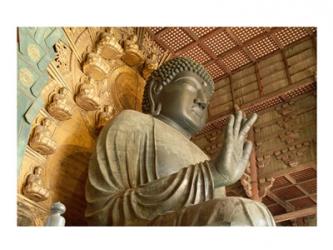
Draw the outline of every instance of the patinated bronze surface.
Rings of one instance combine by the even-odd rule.
[[[143,110],[146,114],[129,110],[123,111],[103,128],[97,142],[96,151],[91,159],[86,190],[86,198],[87,202],[86,217],[90,225],[178,225],[182,226],[195,225],[236,225],[269,226],[275,225],[272,215],[262,203],[242,198],[225,196],[225,187],[240,179],[247,165],[252,147],[252,143],[246,140],[247,134],[257,117],[256,113],[247,120],[241,111],[230,118],[226,132],[224,147],[216,159],[212,160],[199,148],[189,140],[191,136],[201,130],[207,121],[207,108],[214,89],[212,79],[202,66],[187,58],[177,58],[166,62],[149,77],[144,95]]]

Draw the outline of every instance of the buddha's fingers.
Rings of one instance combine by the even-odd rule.
[[[246,166],[248,161],[249,160],[253,145],[253,143],[252,142],[247,140],[244,144],[243,150],[242,161],[242,165]]]
[[[241,124],[243,117],[242,111],[237,111],[236,116],[235,122],[234,125],[234,135],[237,136],[238,136]]]
[[[253,113],[251,117],[244,123],[241,129],[239,134],[241,139],[245,139],[247,134],[257,119],[257,117],[258,117],[256,113]]]
[[[230,118],[227,126],[227,130],[226,132],[227,138],[231,138],[233,136],[233,132],[234,122],[235,118],[234,115],[230,115]]]

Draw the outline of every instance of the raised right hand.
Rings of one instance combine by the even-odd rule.
[[[255,113],[247,120],[245,116],[241,110],[236,113],[236,118],[231,114],[226,131],[224,141],[223,147],[216,159],[212,161],[213,165],[212,173],[214,178],[214,182],[216,187],[221,186],[225,186],[230,185],[234,183],[240,179],[244,172],[248,163],[252,148],[252,142],[246,139],[248,133],[252,126],[255,122],[257,118],[257,114]]]

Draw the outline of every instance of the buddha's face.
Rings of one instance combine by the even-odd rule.
[[[161,110],[160,115],[166,117],[174,122],[190,135],[195,134],[203,128],[207,120],[208,114],[208,105],[211,97],[210,88],[207,82],[197,75],[191,72],[181,72],[169,84],[164,87],[159,95],[158,100],[161,105]]]
[[[36,167],[34,170],[35,175],[41,175],[42,169],[40,167]]]

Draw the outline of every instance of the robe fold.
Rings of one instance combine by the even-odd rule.
[[[87,206],[85,214],[89,225],[113,225],[117,226],[126,225],[158,225],[179,224],[187,225],[188,221],[181,222],[183,217],[194,218],[196,214],[195,206],[199,212],[201,205],[209,207],[208,201],[212,202],[214,198],[225,198],[225,188],[214,189],[214,184],[209,164],[209,157],[199,148],[178,131],[165,123],[151,116],[132,110],[124,110],[102,129],[97,141],[96,150],[92,156],[90,162],[86,187],[86,196]],[[208,222],[217,223],[215,218],[208,218]],[[205,223],[200,219],[197,224]],[[188,207],[192,208],[186,212]]]

